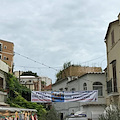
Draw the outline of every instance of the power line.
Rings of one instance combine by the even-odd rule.
[[[54,67],[49,66],[43,63],[37,61],[26,56],[21,54],[14,51],[14,53],[12,50],[6,49],[8,50],[13,52],[13,53],[23,57],[34,62],[46,67],[50,69],[52,69],[56,71],[60,71]],[[104,57],[105,55],[98,57],[84,62],[79,63],[81,64],[86,63],[92,61],[93,61],[100,58]],[[38,69],[39,69],[39,68],[38,67]]]

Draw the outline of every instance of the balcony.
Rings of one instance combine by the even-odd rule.
[[[110,94],[113,95],[118,95],[117,81],[116,79],[109,79],[111,80],[107,81],[107,92],[110,96]]]

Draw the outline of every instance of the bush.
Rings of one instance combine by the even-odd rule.
[[[108,106],[110,107],[106,107],[108,108],[106,109],[104,114],[100,115],[99,120],[120,120],[120,109],[116,106]]]

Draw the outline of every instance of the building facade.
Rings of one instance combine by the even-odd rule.
[[[7,75],[9,71],[9,66],[1,60],[0,61],[0,106],[5,106],[8,104],[5,104],[7,96],[6,87],[6,83]]]
[[[0,40],[0,59],[9,65],[11,74],[13,70],[13,64],[14,50],[14,44],[11,42],[6,41],[2,40]]]
[[[65,79],[67,77],[73,77],[74,78],[75,77],[84,75],[85,73],[92,72],[102,72],[102,71],[101,67],[91,67],[76,65],[71,65],[65,69],[61,71],[60,70],[59,76],[57,80]]]
[[[109,23],[109,24],[105,38],[106,47],[107,55],[107,67],[105,71],[106,71],[106,75],[107,87],[107,102],[108,106],[110,104],[115,104],[120,105],[120,53],[119,55],[120,47],[120,13],[118,16],[118,19],[114,21]]]
[[[92,115],[97,112],[103,112],[106,104],[106,98],[105,100],[106,95],[105,88],[106,84],[105,79],[105,74],[100,72],[98,73],[87,73],[81,76],[74,80],[69,78],[59,81],[56,82],[52,87],[53,91],[82,91],[86,90],[89,91],[94,90],[98,90],[98,102],[89,102],[83,103],[77,102],[61,103],[53,103],[53,104],[55,108],[63,117],[64,118],[69,115],[74,111],[74,113],[78,111],[85,111],[87,115],[88,118],[91,118]]]
[[[32,91],[41,91],[41,81],[40,77],[30,76],[20,76],[18,79],[20,83],[24,86],[25,86],[31,90]]]

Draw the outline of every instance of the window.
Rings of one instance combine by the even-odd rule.
[[[87,84],[85,82],[83,85],[83,90],[87,90]]]
[[[77,89],[73,88],[72,87],[71,91],[75,91]]]
[[[98,82],[94,82],[93,85],[93,90],[98,90],[98,96],[103,96],[103,87],[102,83]]]
[[[4,60],[7,60],[7,58],[8,57],[4,56]]]
[[[0,51],[2,51],[2,43],[0,43]]]
[[[114,38],[114,29],[111,33],[111,39],[112,45],[115,43]]]
[[[0,59],[2,59],[2,55],[0,53]]]
[[[113,76],[113,80],[114,92],[117,92],[117,85],[116,72],[116,61],[115,59],[112,63]]]
[[[5,44],[4,49],[7,49],[7,46]]]
[[[63,88],[61,88],[58,90],[63,91]]]

